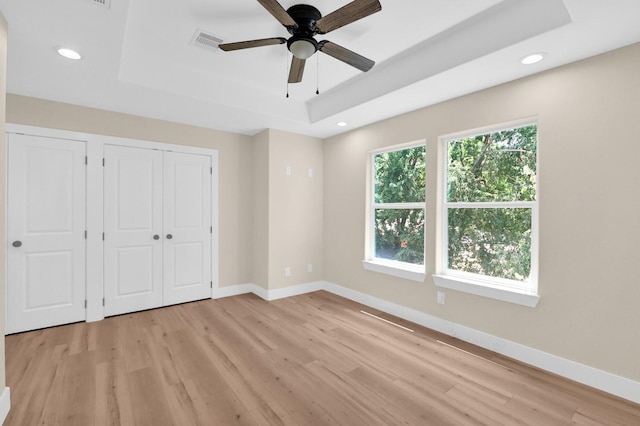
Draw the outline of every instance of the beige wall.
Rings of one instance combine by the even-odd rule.
[[[0,135],[4,135],[5,131],[6,99],[7,41],[7,22],[0,11]],[[6,242],[5,227],[0,225],[0,330],[1,336],[4,336],[5,330],[5,290],[6,286],[5,279],[5,250]],[[4,177],[6,168],[5,151],[6,137],[0,137],[0,171],[1,169],[0,178],[0,206],[5,206],[5,190]],[[5,362],[4,339],[0,339],[0,391],[1,393],[6,385],[5,374]],[[5,224],[5,207],[0,208],[0,223]]]
[[[253,235],[254,257],[254,283],[268,290],[273,290],[285,287],[318,281],[322,279],[323,234],[322,229],[323,180],[322,175],[323,164],[322,143],[320,139],[270,129],[262,132],[254,137],[253,167],[254,191],[254,212]],[[289,267],[291,275],[285,278],[284,269]],[[308,272],[308,264],[312,264],[312,271]],[[291,170],[291,175],[286,174],[287,167]]]
[[[253,166],[251,171],[253,175],[253,232],[252,237],[254,266],[253,264],[253,283],[267,290],[268,288],[269,251],[269,145],[270,131],[266,130],[253,137]]]
[[[269,153],[269,290],[322,280],[323,262],[323,222],[322,218],[323,208],[323,164],[322,143],[320,139],[270,129]],[[291,271],[290,277],[285,277],[284,271],[287,266]],[[288,166],[291,170],[291,175],[287,176],[285,171]],[[308,272],[308,264],[313,264],[312,272]],[[313,170],[310,178],[308,170]]]
[[[137,139],[210,148],[219,150],[219,282],[221,287],[252,282],[253,255],[251,225],[253,219],[252,204],[253,176],[250,169],[253,148],[252,139],[246,136],[106,111],[9,94],[7,98],[7,122],[11,123]]]
[[[640,137],[636,127],[640,112],[640,44],[626,48],[371,125],[327,140],[324,146],[324,244],[325,280],[553,354],[635,380],[640,380],[640,341],[638,337],[640,289],[636,267],[640,258],[640,190]],[[538,117],[539,124],[540,261],[539,280],[540,303],[535,309],[448,290],[445,306],[436,304],[436,290],[430,276],[434,271],[436,255],[436,193],[438,137],[446,134],[510,121],[528,117]],[[365,222],[365,169],[368,150],[410,141],[427,139],[427,281],[416,283],[363,270]]]

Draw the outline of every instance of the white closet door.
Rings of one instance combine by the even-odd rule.
[[[8,134],[8,184],[7,307],[7,320],[6,333],[12,333],[85,320],[85,229],[86,177],[85,160],[86,144],[82,142],[26,135]]]
[[[168,305],[212,297],[211,286],[211,177],[210,173],[211,161],[208,156],[170,152],[165,152],[164,159],[164,305]]]
[[[162,247],[163,243],[162,230],[162,151],[106,145],[104,149],[105,166],[104,172],[104,272],[105,316],[137,311],[162,306]]]

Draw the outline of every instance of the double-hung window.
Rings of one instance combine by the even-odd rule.
[[[537,125],[529,124],[513,128],[503,128],[488,132],[444,140],[444,170],[441,233],[442,239],[440,274],[434,277],[436,285],[535,307],[537,300]]]
[[[370,156],[370,198],[368,228],[369,234],[366,260],[363,265],[368,269],[418,281],[424,281],[425,247],[425,142],[414,144],[372,152]]]

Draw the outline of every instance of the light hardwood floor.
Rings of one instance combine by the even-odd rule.
[[[8,336],[6,340],[7,385],[11,388],[11,410],[5,425],[267,425],[520,425],[640,425],[640,405],[633,404],[379,312],[323,291],[268,303],[252,295],[204,301],[109,318],[95,323],[81,323]],[[369,312],[415,330],[410,332],[360,312]]]

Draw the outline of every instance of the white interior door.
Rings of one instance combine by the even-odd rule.
[[[8,178],[7,230],[8,234],[7,259],[7,320],[6,333],[12,333],[85,320],[85,234],[86,178],[85,156],[86,146],[84,142],[8,133]]]
[[[105,316],[137,311],[162,306],[162,244],[162,152],[157,150],[105,145],[104,150],[104,276]]]
[[[209,156],[169,152],[164,152],[164,178],[163,182],[164,204],[164,249],[164,306],[211,297],[211,171],[211,160]]]

